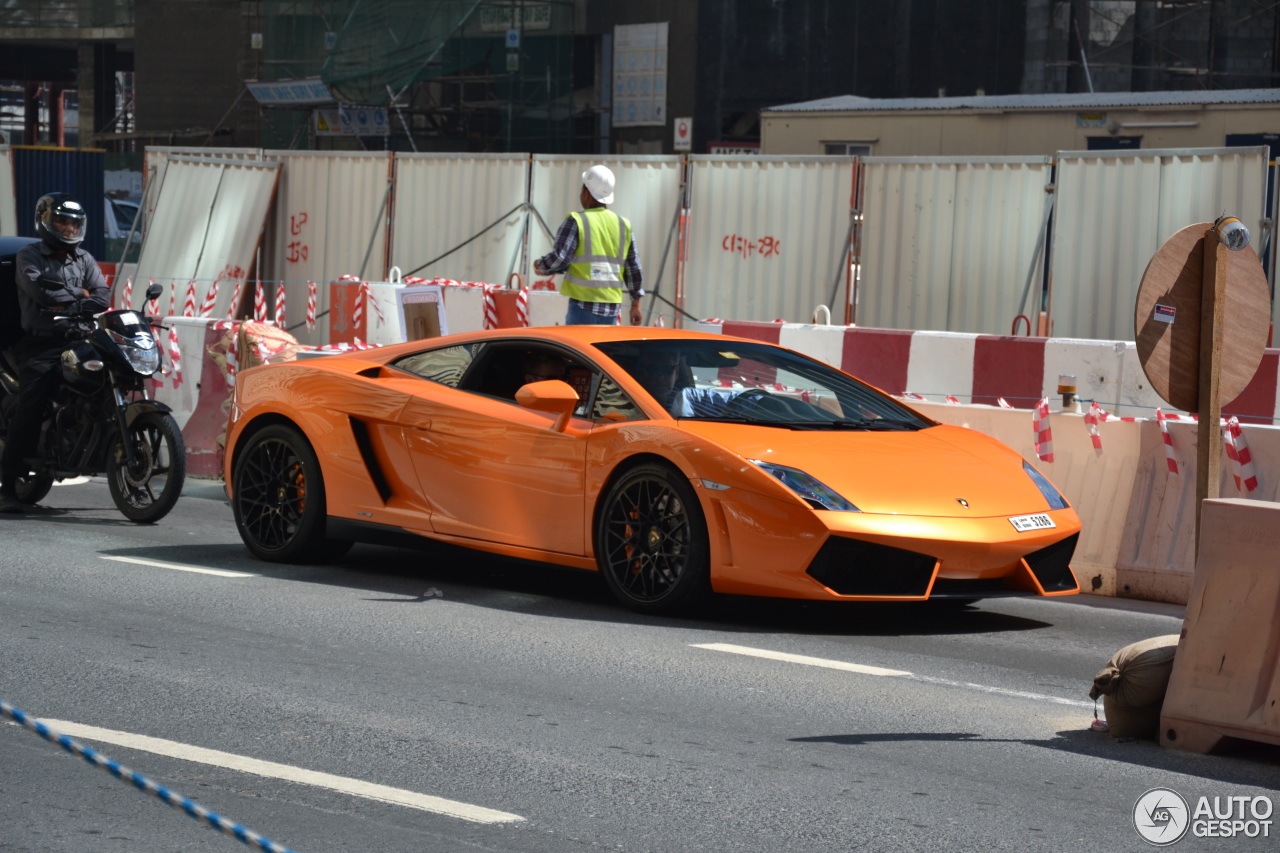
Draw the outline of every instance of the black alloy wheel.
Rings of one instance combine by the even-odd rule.
[[[595,540],[597,564],[611,592],[625,606],[641,612],[668,614],[689,608],[710,592],[707,532],[704,517],[693,488],[679,472],[666,465],[647,462],[624,473],[610,487],[599,510]]]
[[[331,540],[325,536],[326,514],[325,490],[318,460],[308,441],[292,426],[271,425],[254,434],[239,455],[234,472],[232,503],[237,528],[246,546],[258,558],[272,562],[301,563],[339,557],[350,548],[351,543]]]

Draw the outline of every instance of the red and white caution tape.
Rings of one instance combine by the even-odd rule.
[[[172,369],[172,385],[175,390],[182,384],[182,358],[179,346],[178,332],[177,328],[171,325],[169,331],[169,352]]]
[[[1237,491],[1251,492],[1257,489],[1258,483],[1250,452],[1245,442],[1243,432],[1236,416],[1232,416],[1226,425],[1224,432],[1224,444],[1228,457],[1233,463],[1233,474]]]
[[[258,322],[266,322],[267,318],[267,311],[265,297],[265,289],[262,281],[260,280],[255,283],[254,306],[254,319]]]
[[[905,391],[898,395],[904,398],[922,401],[927,399],[923,396],[909,391]]]
[[[124,301],[121,308],[127,310],[132,310],[133,284],[133,278],[128,276],[123,293],[123,297]]]
[[[1049,407],[1048,398],[1046,397],[1040,400],[1033,414],[1033,424],[1037,457],[1042,461],[1052,463],[1054,459],[1051,426],[1049,420]]]
[[[210,317],[216,305],[219,283],[219,279],[215,278],[211,284],[204,297],[199,309],[199,316],[205,318]]]
[[[1006,399],[1002,397],[998,397],[997,402],[1000,407],[1006,409],[1013,409],[1012,405],[1008,403]]]
[[[1106,419],[1106,414],[1094,400],[1090,406],[1089,412],[1085,414],[1084,420],[1088,428],[1094,450],[1100,454],[1102,447],[1099,426],[1100,422]]]
[[[723,325],[723,320],[719,318],[706,318],[698,322],[704,324]]]
[[[653,326],[659,328],[665,328],[665,322],[663,317],[660,313],[654,318]]]
[[[525,287],[519,290],[516,301],[516,310],[518,323],[522,327],[529,327],[529,313],[528,309],[529,289]]]
[[[195,281],[194,279],[189,282],[184,301],[183,308],[183,312],[182,316],[187,317],[194,317],[196,308],[195,303]]]
[[[1171,436],[1167,427],[1166,420],[1171,419],[1177,419],[1177,415],[1165,415],[1158,406],[1156,410],[1156,415],[1165,448],[1165,452],[1168,469],[1171,474],[1179,475],[1179,466],[1175,455]]]
[[[316,328],[317,312],[317,286],[315,281],[308,281],[308,293],[306,319],[306,324],[308,331],[312,331]]]
[[[483,329],[498,329],[498,321],[496,303],[493,290],[485,287],[483,295]]]
[[[948,404],[955,405],[959,405],[959,400],[955,396],[951,395],[946,395],[945,399]]]
[[[287,327],[286,310],[286,289],[284,281],[279,281],[275,296],[274,312],[275,316],[275,323],[278,328],[283,329]]]
[[[168,316],[171,318],[176,316],[176,282],[171,280],[170,293],[170,300]]]
[[[244,280],[237,280],[234,289],[227,317],[228,320],[234,320],[240,302]]]

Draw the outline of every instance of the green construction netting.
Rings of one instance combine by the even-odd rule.
[[[393,96],[424,76],[430,64],[434,73],[447,73],[452,70],[435,65],[441,58],[446,42],[481,4],[483,0],[356,0],[337,33],[336,42],[321,70],[321,77],[337,100],[348,103],[377,105],[388,103]]]

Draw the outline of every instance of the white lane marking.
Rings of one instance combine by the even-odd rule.
[[[57,486],[67,486],[83,484],[91,481],[91,478],[87,476],[80,476],[56,482],[52,485]]]
[[[903,677],[911,677],[912,673],[904,671],[862,665],[833,660],[805,656],[722,643],[693,644],[693,647],[730,653],[840,670],[876,676]]]
[[[524,821],[522,816],[415,792],[363,781],[188,745],[172,741],[65,721],[46,719],[42,723],[60,734],[123,747],[269,778],[309,785],[367,799],[408,807],[474,822],[488,824]]]
[[[839,670],[881,677],[897,677],[947,687],[966,689],[997,695],[1048,702],[1075,707],[1094,709],[1094,703],[1057,697],[1052,695],[1021,691],[919,675],[910,672],[863,665],[834,660],[798,655],[723,643],[691,644],[691,647]]]
[[[203,574],[229,578],[240,578],[255,577],[255,575],[248,573],[212,569],[187,565],[120,556],[99,555],[101,559],[148,566],[178,571]]]

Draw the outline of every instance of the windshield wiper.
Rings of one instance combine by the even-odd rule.
[[[830,422],[830,428],[837,429],[879,431],[915,431],[920,429],[921,425],[916,422],[883,418],[876,419],[844,420]]]

